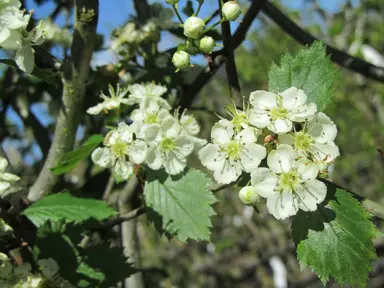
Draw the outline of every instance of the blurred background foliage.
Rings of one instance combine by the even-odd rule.
[[[145,287],[275,287],[274,276],[285,271],[289,287],[322,287],[321,283],[309,269],[301,271],[294,253],[294,246],[291,239],[289,221],[277,221],[263,210],[259,214],[239,203],[236,186],[216,192],[220,202],[214,205],[217,215],[213,219],[212,243],[190,241],[188,245],[159,235],[145,217],[140,218],[137,228],[138,243],[140,250]],[[377,149],[384,149],[384,85],[339,67],[340,76],[336,84],[334,101],[325,111],[338,126],[339,132],[336,142],[341,151],[331,175],[334,182],[361,195],[384,204],[384,161]],[[179,32],[170,20],[172,13],[165,5],[165,1],[151,1],[152,6],[144,4],[134,6],[137,10],[126,11],[127,18],[122,22],[133,21],[138,27],[144,25],[151,15],[161,33],[149,42],[141,44],[133,50],[123,50],[118,53],[107,50],[112,40],[109,36],[101,35],[88,85],[85,109],[97,103],[99,91],[107,89],[107,84],[119,82],[123,84],[145,81],[161,82],[170,88],[169,100],[176,106],[180,99],[189,95],[190,84],[207,64],[207,60],[200,56],[195,59],[195,68],[175,74],[170,59],[172,48],[182,41],[177,36]],[[53,85],[32,76],[25,75],[13,68],[1,64],[0,97],[0,129],[1,153],[10,160],[12,172],[22,176],[21,190],[34,182],[41,168],[52,138],[56,115],[61,106],[60,97],[60,83]],[[360,47],[351,51],[353,43],[369,45],[384,57],[384,0],[340,0],[336,1],[296,0],[292,1],[273,1],[295,22],[321,40],[341,50],[352,53],[358,57],[364,57]],[[279,61],[283,52],[298,52],[303,47],[292,39],[261,12],[244,42],[235,52],[236,62],[243,94],[246,98],[252,90],[268,89],[268,71],[271,64]],[[99,170],[89,161],[84,161],[81,165],[64,177],[56,187],[57,192],[64,187],[83,197],[104,198],[113,206],[122,190],[122,183],[106,193],[109,185],[109,172]],[[225,71],[221,68],[195,98],[189,111],[194,114],[202,125],[201,135],[208,138],[212,124],[218,120],[217,115],[225,115],[224,106],[231,103]],[[72,1],[56,0],[40,0],[27,4],[35,9],[50,4],[53,8],[49,16],[52,23],[58,24],[44,47],[61,60],[66,59],[71,40],[68,33],[72,31],[71,15]],[[77,139],[79,144],[91,134],[106,132],[105,125],[114,124],[119,116],[128,120],[130,110],[124,107],[118,115],[111,113],[105,116],[91,117],[84,115]],[[384,242],[376,241],[379,259],[373,263],[372,279],[368,287],[384,287]],[[97,236],[93,241],[112,240],[119,244],[119,230]],[[204,13],[208,15],[215,11],[216,1],[206,1]],[[191,159],[191,165],[202,169],[196,159]],[[139,194],[132,204],[137,206],[142,200]],[[100,12],[109,17],[115,17],[106,9]],[[240,2],[246,10],[250,2],[244,0]],[[121,30],[117,29],[112,34],[118,37]],[[127,9],[127,5],[121,3],[121,9]],[[23,198],[23,192],[19,192],[19,199]],[[374,222],[381,228],[380,221]],[[329,288],[337,285],[331,282]],[[147,3],[141,0],[134,3]]]

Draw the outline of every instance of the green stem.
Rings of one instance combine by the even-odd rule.
[[[198,16],[199,13],[203,3],[203,1],[199,1],[199,3],[196,13],[195,12],[194,16]]]
[[[221,18],[220,20],[210,26],[204,30],[204,33],[206,33],[210,31],[217,26],[223,22],[223,21]]]
[[[181,24],[185,24],[184,23],[178,11],[176,3],[175,5],[172,5],[174,11],[176,15],[181,23]]]

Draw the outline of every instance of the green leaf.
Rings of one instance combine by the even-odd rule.
[[[316,103],[318,111],[323,111],[330,102],[334,93],[333,88],[333,84],[337,74],[337,71],[330,60],[326,55],[326,50],[324,45],[320,42],[316,40],[310,47],[306,47],[295,56],[293,56],[288,53],[284,55],[281,59],[280,67],[275,64],[272,65],[269,72],[269,90],[276,93],[281,92],[293,86],[303,90],[308,95],[308,103]]]
[[[68,172],[75,168],[78,164],[81,161],[93,152],[93,150],[103,142],[104,138],[102,135],[91,135],[88,139],[81,147],[64,155],[56,167],[52,168],[51,171],[56,175],[60,175]]]
[[[156,212],[162,216],[162,221],[163,229],[170,234],[175,234],[178,239],[184,242],[189,238],[199,240],[209,240],[210,236],[210,227],[212,227],[210,219],[215,213],[211,206],[217,200],[209,189],[213,182],[203,173],[197,170],[191,169],[183,174],[172,177],[162,172],[153,172],[149,173],[145,187],[144,193],[146,204]]]
[[[55,194],[46,197],[34,203],[21,213],[27,217],[38,227],[48,220],[55,222],[63,219],[67,222],[81,222],[93,218],[97,220],[102,220],[110,217],[116,214],[116,211],[111,208],[103,201],[91,199],[74,197],[67,192],[63,193]]]
[[[370,215],[351,194],[341,189],[336,189],[335,198],[330,200],[326,205],[320,205],[317,211],[313,212],[304,212],[300,210],[293,220],[292,227],[294,240],[297,246],[297,256],[302,267],[311,267],[324,284],[332,277],[341,285],[348,283],[354,286],[366,287],[366,282],[368,278],[368,273],[371,269],[371,263],[376,257],[372,239],[377,237],[378,233],[374,225],[370,220]]]

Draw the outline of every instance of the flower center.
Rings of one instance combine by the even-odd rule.
[[[298,150],[308,151],[313,143],[314,141],[311,136],[303,132],[297,132],[295,136],[295,149]]]
[[[166,152],[167,151],[174,150],[176,147],[175,141],[170,138],[166,138],[162,140],[160,144],[161,145],[161,149]]]
[[[236,113],[233,117],[232,122],[235,127],[236,132],[240,132],[242,129],[244,124],[246,125],[248,124],[248,120],[246,114],[243,112],[239,112],[241,113]]]
[[[128,144],[120,140],[117,140],[112,146],[111,144],[111,149],[114,155],[116,155],[118,157],[123,157],[127,154],[128,150]]]
[[[279,186],[282,190],[287,189],[294,191],[296,186],[299,184],[300,180],[298,172],[295,170],[290,170],[289,172],[283,173],[280,175],[279,182]]]
[[[223,147],[223,152],[226,153],[227,157],[233,160],[237,160],[240,158],[239,155],[239,154],[241,150],[241,146],[237,141],[233,140],[224,148]]]
[[[287,118],[288,114],[288,110],[280,106],[279,107],[275,107],[270,110],[270,113],[269,113],[272,119],[272,120],[283,119]]]
[[[145,121],[144,119],[145,124],[153,124],[157,123],[157,115],[155,114],[149,114],[145,119]]]

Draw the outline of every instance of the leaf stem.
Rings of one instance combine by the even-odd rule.
[[[185,24],[184,23],[178,11],[176,3],[175,5],[172,5],[174,11],[176,15],[181,23],[181,24]]]

